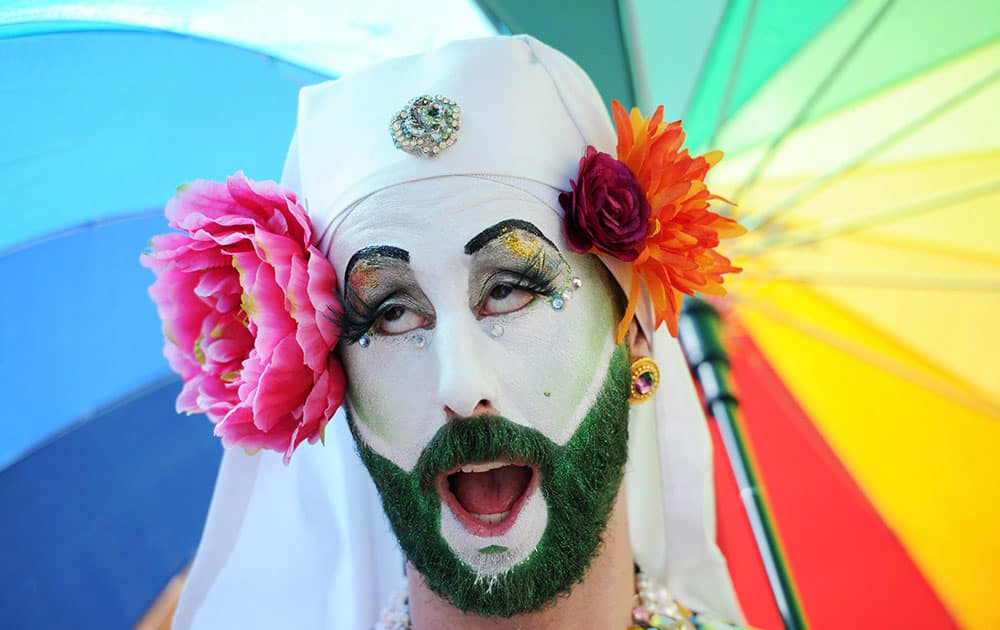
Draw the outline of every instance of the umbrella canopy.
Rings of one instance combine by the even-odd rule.
[[[739,204],[732,212],[753,230],[731,252],[746,268],[724,305],[734,377],[743,403],[743,433],[809,627],[1000,626],[989,570],[1000,560],[996,453],[1000,452],[1000,338],[990,319],[1000,312],[997,193],[1000,152],[997,121],[1000,14],[989,0],[832,0],[820,2],[597,0],[572,6],[523,0],[482,0],[480,4],[514,32],[530,32],[579,60],[604,94],[644,108],[665,102],[668,118],[684,118],[691,146],[721,148],[728,156],[712,173],[712,189]],[[124,2],[12,1],[0,6],[0,70],[5,78],[0,156],[5,212],[0,213],[0,276],[6,288],[0,330],[4,420],[0,425],[0,500],[21,510],[0,527],[5,557],[1,609],[13,612],[15,625],[125,625],[132,622],[194,551],[219,451],[200,418],[174,418],[168,402],[179,387],[166,371],[154,308],[144,295],[151,278],[135,262],[149,235],[162,231],[161,205],[176,185],[197,177],[219,179],[241,168],[254,178],[277,178],[294,119],[297,88],[385,57],[417,51],[449,39],[493,33],[495,26],[464,1],[399,5],[388,0],[279,2],[179,1],[142,6]],[[781,627],[730,471],[721,456],[717,465],[720,535],[749,621],[763,628]],[[161,532],[141,539],[122,532]]]
[[[678,87],[660,65],[677,44],[655,36],[668,7],[634,1],[634,50],[647,79],[639,101],[668,103],[667,117],[684,117],[691,145],[723,148],[727,156],[711,175],[712,190],[738,204],[729,211],[752,231],[728,251],[747,271],[732,280],[728,302],[730,351],[745,410],[745,433],[807,619],[813,627],[834,627],[856,613],[874,627],[1000,626],[1000,607],[990,592],[993,568],[999,560],[1000,492],[1000,333],[993,322],[1000,313],[1000,131],[995,112],[1000,96],[1000,8],[996,3],[970,0],[954,3],[878,1],[813,3],[730,2],[720,11],[714,34],[690,84]],[[756,598],[741,597],[752,621],[759,614]]]

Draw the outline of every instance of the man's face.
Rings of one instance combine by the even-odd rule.
[[[399,186],[374,196],[353,211],[335,236],[331,258],[344,279],[345,331],[355,342],[340,346],[349,384],[347,409],[360,452],[382,496],[384,506],[406,556],[425,577],[430,587],[463,609],[501,617],[537,609],[580,580],[597,550],[620,484],[627,448],[628,351],[614,345],[615,302],[612,282],[595,257],[575,255],[565,248],[559,215],[532,197],[502,184],[458,177]]]

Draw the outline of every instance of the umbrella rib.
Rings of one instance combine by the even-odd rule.
[[[126,406],[150,394],[172,385],[180,380],[176,374],[170,374],[158,377],[139,387],[126,393],[121,397],[107,404],[86,413],[67,423],[56,431],[40,440],[39,442],[28,447],[5,466],[0,467],[0,474],[28,459],[69,434],[79,429],[85,425]]]
[[[716,48],[723,25],[731,11],[734,0],[727,0],[725,8],[720,15],[712,35],[712,42],[701,62],[694,85],[701,86],[710,61]],[[687,119],[698,93],[698,89],[692,89],[684,106],[683,113],[683,119]]]
[[[772,320],[866,363],[876,366],[902,379],[995,420],[1000,420],[1000,406],[978,394],[973,393],[949,383],[942,378],[932,376],[862,345],[838,335],[827,329],[785,312],[762,301],[742,295],[733,295],[731,299],[756,311]]]
[[[162,208],[153,209],[118,215],[106,218],[99,218],[87,221],[68,227],[56,230],[16,244],[0,250],[0,259],[55,239],[70,236],[78,232],[88,229],[98,228],[110,225],[160,216],[164,213]]]
[[[745,279],[749,281],[786,280],[812,286],[830,285],[860,288],[879,288],[909,290],[934,290],[972,292],[1000,292],[1000,278],[978,278],[954,276],[909,276],[896,274],[848,273],[825,273],[808,270],[798,271],[779,267],[766,272],[747,274]]]
[[[735,191],[732,198],[734,203],[738,203],[744,194],[755,185],[789,135],[801,126],[816,104],[827,92],[876,28],[896,0],[886,0],[880,8],[851,43],[827,74],[821,81],[802,105],[792,120],[772,141],[759,161],[755,164],[753,169]]]
[[[985,77],[973,83],[938,105],[928,112],[887,136],[855,157],[834,170],[811,181],[803,190],[795,192],[780,202],[758,215],[747,220],[746,225],[747,229],[755,230],[769,224],[778,216],[794,208],[847,173],[864,164],[906,137],[976,94],[1000,77],[1000,70],[996,70]]]
[[[726,113],[739,76],[756,13],[759,0],[752,0],[743,27],[739,44],[727,79],[726,88],[716,116],[708,146],[714,146],[720,128],[727,119]]]
[[[1000,255],[989,252],[958,248],[931,242],[898,238],[871,234],[858,234],[853,237],[854,241],[895,249],[947,258],[984,265],[995,266],[1000,266]]]
[[[733,250],[734,255],[759,255],[772,252],[776,249],[812,245],[835,237],[847,235],[865,229],[881,226],[929,212],[939,210],[1000,192],[1000,179],[995,179],[983,184],[970,186],[936,196],[926,200],[902,204],[882,212],[875,211],[862,213],[858,219],[813,229],[810,234],[807,227],[804,234],[793,230],[778,232],[753,248],[741,251],[737,248]]]
[[[631,28],[630,30],[631,16],[627,10],[623,12],[621,0],[613,3],[616,16],[617,28],[628,72],[624,73],[627,84],[627,91],[636,105],[643,106],[646,99],[640,97],[641,88],[646,82],[640,80],[641,63],[638,52],[634,51],[634,47],[630,41]]]

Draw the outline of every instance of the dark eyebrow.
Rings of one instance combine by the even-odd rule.
[[[558,252],[560,250],[533,224],[526,221],[515,219],[507,219],[487,228],[469,240],[464,249],[466,255],[470,255],[474,254],[490,242],[496,239],[505,233],[511,230],[520,230],[528,232],[541,239]]]
[[[379,257],[384,257],[393,258],[409,264],[410,260],[410,254],[405,250],[397,247],[385,245],[377,245],[363,248],[355,253],[349,261],[345,270],[344,279],[344,287],[348,285],[348,279],[353,268],[358,261],[363,259],[366,260]]]

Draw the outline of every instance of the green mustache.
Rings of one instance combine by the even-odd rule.
[[[423,492],[435,492],[437,480],[441,474],[450,471],[462,464],[477,462],[508,461],[533,465],[537,467],[545,479],[551,476],[553,463],[560,449],[555,443],[538,431],[497,416],[478,416],[451,422],[440,429],[421,454],[413,472]]]

